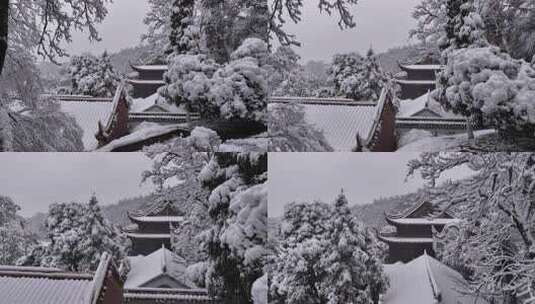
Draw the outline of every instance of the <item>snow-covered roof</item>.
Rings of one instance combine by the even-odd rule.
[[[120,138],[112,141],[108,144],[102,147],[97,150],[99,152],[111,152],[119,148],[138,143],[157,137],[176,132],[177,134],[181,131],[188,129],[188,126],[185,124],[180,124],[168,125],[164,126],[154,123],[144,122],[134,128],[130,134]]]
[[[433,243],[433,238],[417,237],[401,237],[393,235],[392,236],[384,234],[378,234],[379,238],[383,241],[389,243],[405,243],[418,244],[422,244]]]
[[[107,254],[103,254],[98,267],[94,274],[84,274],[63,272],[56,268],[47,269],[39,267],[9,266],[0,266],[0,303],[21,304],[95,304],[100,303],[100,295],[104,287],[104,281],[111,265],[111,257]]]
[[[408,65],[400,64],[400,67],[409,70],[440,70],[444,68],[444,66],[437,64],[412,64]]]
[[[168,276],[180,284],[187,288],[192,288],[195,286],[186,277],[186,270],[187,266],[184,259],[162,246],[163,247],[147,256],[141,256],[128,257],[128,261],[130,265],[130,270],[128,273],[124,286],[126,288],[134,288],[141,287],[161,276]]]
[[[467,137],[467,134],[463,133],[463,134],[452,135],[436,137],[427,137],[420,140],[415,141],[405,146],[401,147],[398,151],[407,152],[437,152],[450,151],[455,150],[462,146],[469,146],[469,141]],[[483,130],[474,132],[475,139],[496,133],[496,130]]]
[[[135,70],[143,70],[160,71],[165,71],[169,68],[168,67],[167,65],[134,65],[131,67]]]
[[[93,150],[98,146],[98,142],[95,136],[98,130],[98,121],[106,122],[113,108],[113,102],[88,102],[66,101],[60,101],[60,106],[62,111],[73,116],[83,131],[83,135],[82,140],[86,151]]]
[[[0,294],[2,303],[40,304],[46,303],[61,304],[90,304],[89,300],[89,296],[93,290],[93,286],[91,278],[58,278],[57,276],[51,277],[42,276],[40,277],[25,277],[7,276],[0,273]]]
[[[140,217],[132,216],[132,219],[136,221],[143,222],[169,222],[178,223],[183,221],[185,217],[181,216],[142,216]]]
[[[462,116],[447,111],[441,106],[439,102],[432,98],[431,93],[427,93],[413,100],[401,100],[400,103],[398,115],[397,114],[398,118],[403,117],[413,117],[418,115],[425,110],[427,110],[437,115],[435,117],[450,118],[462,118]]]
[[[396,82],[400,84],[420,85],[435,85],[437,81],[433,80],[411,80],[399,79],[395,79]]]
[[[130,218],[149,217],[153,217],[158,216],[163,214],[168,215],[178,215],[179,211],[171,200],[158,199],[143,205],[142,207],[134,210],[129,210],[127,213]]]
[[[171,235],[169,234],[161,233],[155,234],[157,233],[126,233],[126,236],[132,238],[151,239],[170,239]]]
[[[355,103],[351,105],[349,104],[334,105],[336,104],[303,104],[305,115],[305,120],[319,129],[324,135],[331,147],[338,151],[351,151],[356,145],[357,133],[363,138],[367,137],[372,128],[376,112],[376,105],[373,103]]]
[[[150,80],[132,79],[127,79],[126,81],[133,84],[158,84],[165,85],[165,82],[162,80]]]
[[[398,219],[390,218],[389,220],[398,224],[405,225],[445,225],[458,222],[459,221],[458,219],[446,218],[434,218],[430,217],[428,218],[404,218]]]
[[[398,263],[384,266],[385,273],[389,279],[390,284],[383,298],[383,304],[427,304],[431,303],[450,304],[489,304],[484,299],[470,293],[468,288],[468,284],[459,273],[426,254],[406,264]]]
[[[153,109],[156,107],[161,111],[172,113],[179,113],[186,114],[185,106],[177,106],[173,104],[170,104],[163,98],[157,93],[145,98],[137,98],[132,100],[130,107],[130,113],[138,113],[154,111]]]

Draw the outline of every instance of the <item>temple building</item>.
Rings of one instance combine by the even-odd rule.
[[[167,65],[130,65],[134,71],[127,80],[127,83],[131,84],[133,88],[132,98],[144,98],[148,97],[156,92],[159,87],[165,85],[163,75],[168,69]]]
[[[400,98],[403,100],[411,99],[415,99],[427,93],[436,89],[436,74],[442,70],[443,66],[436,64],[403,64],[399,63],[399,67],[404,72],[396,77],[396,81],[401,88],[401,94]]]
[[[378,236],[380,240],[388,244],[389,250],[387,263],[393,263],[400,262],[407,263],[421,256],[425,253],[434,257],[433,240],[433,233],[442,231],[445,225],[454,223],[458,221],[445,211],[440,210],[431,203],[425,201],[400,214],[393,215],[385,213],[386,221],[393,227],[392,231],[382,231]]]
[[[128,218],[134,223],[123,228],[127,236],[132,241],[132,250],[131,255],[135,256],[140,255],[146,256],[161,249],[163,245],[166,249],[171,249],[171,230],[173,226],[183,221],[183,215],[174,205],[171,201],[160,200],[143,208],[132,211],[128,211]]]
[[[432,93],[436,88],[436,78],[438,73],[443,69],[442,65],[438,64],[429,57],[420,62],[413,64],[403,64],[399,63],[399,67],[403,72],[396,76],[396,83],[400,86],[401,90],[399,96],[399,105],[398,112],[396,116],[396,129],[401,142],[406,142],[405,135],[409,138],[414,137],[409,134],[413,130],[423,130],[428,132],[428,136],[437,136],[452,135],[466,132],[466,118],[462,116],[449,111],[446,111],[439,101],[434,98]]]

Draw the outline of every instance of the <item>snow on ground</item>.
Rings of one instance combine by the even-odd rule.
[[[404,146],[401,146],[398,150],[398,152],[436,152],[456,150],[460,147],[465,146],[471,146],[470,142],[467,137],[467,134],[463,134],[435,137],[429,137],[414,141]],[[496,130],[482,130],[480,131],[475,131],[474,133],[476,140],[479,138],[496,133]]]
[[[73,116],[83,131],[83,135],[82,140],[86,151],[94,150],[98,146],[98,142],[95,136],[98,130],[98,123],[99,119],[104,125],[113,107],[113,103],[109,102],[81,102],[61,101],[60,106],[62,111]]]
[[[412,129],[406,133],[401,136],[398,143],[400,147],[403,147],[408,145],[411,143],[427,138],[433,137],[432,133],[426,130],[418,129]]]
[[[97,152],[110,152],[118,148],[143,141],[151,138],[156,137],[170,133],[187,127],[187,124],[181,124],[167,125],[163,126],[156,123],[144,122],[134,128],[130,134],[115,140],[97,150]]]

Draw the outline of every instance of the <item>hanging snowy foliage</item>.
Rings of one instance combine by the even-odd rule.
[[[93,196],[88,204],[70,203],[55,204],[50,207],[45,225],[47,229],[47,239],[48,243],[38,246],[28,255],[19,260],[19,265],[26,265],[54,267],[76,272],[82,272],[95,271],[100,261],[100,257],[103,252],[109,252],[118,262],[125,256],[125,239],[120,234],[117,228],[110,225],[103,217],[97,199]]]
[[[448,226],[442,234],[438,235],[436,248],[439,256],[444,262],[457,269],[472,283],[474,292],[489,296],[501,296],[506,302],[513,301],[516,292],[521,288],[532,285],[535,274],[535,206],[533,200],[535,188],[535,155],[531,153],[437,153],[433,154],[423,154],[420,158],[409,163],[410,174],[419,174],[433,186],[434,181],[453,168],[467,167],[474,171],[475,175],[446,190],[441,192],[439,203],[449,210],[454,211],[461,222]]]
[[[38,70],[34,63],[34,57],[26,52],[18,55],[26,59],[18,63],[12,62],[12,57],[8,57],[6,68],[0,79],[0,151],[35,152],[35,151],[66,152],[83,151],[82,130],[77,124],[74,118],[60,111],[60,106],[54,99],[41,96],[42,87]]]
[[[101,57],[97,58],[92,55],[88,54],[72,57],[67,67],[67,75],[71,83],[71,93],[73,94],[88,95],[96,97],[113,97],[119,81],[119,76],[114,70],[107,52],[104,52]]]
[[[274,303],[327,303],[331,304],[354,303],[377,303],[380,294],[385,292],[388,284],[381,263],[382,254],[373,233],[356,220],[352,215],[346,198],[342,192],[331,206],[318,201],[310,204],[304,203],[292,203],[286,206],[281,227],[282,235],[277,254],[274,260],[270,290],[270,301]]]
[[[386,78],[380,67],[372,50],[370,50],[367,56],[363,57],[356,53],[352,53],[339,55],[335,55],[333,61],[331,68],[329,72],[334,82],[336,94],[342,96],[353,99],[357,101],[378,101],[382,89],[386,82]]]

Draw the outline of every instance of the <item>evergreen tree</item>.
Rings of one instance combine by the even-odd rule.
[[[447,5],[447,22],[445,28],[446,36],[444,40],[440,45],[441,50],[446,53],[453,50],[471,47],[478,47],[485,46],[488,44],[485,37],[484,24],[482,18],[476,11],[474,4],[474,0],[448,0]]]
[[[71,93],[88,95],[98,97],[113,97],[119,81],[119,76],[115,71],[111,63],[110,58],[106,51],[100,57],[96,57],[90,54],[86,54],[79,56],[73,56],[67,67],[67,74],[71,82]]]
[[[332,66],[329,72],[334,82],[336,94],[353,99],[357,101],[378,101],[382,90],[386,82],[386,78],[380,67],[372,50],[370,50],[367,57],[363,57],[357,53],[342,54],[336,55],[333,60]]]
[[[13,265],[22,256],[26,254],[30,247],[34,242],[33,238],[24,226],[23,219],[16,214],[20,208],[11,198],[0,195],[0,265]]]
[[[199,51],[198,40],[199,39],[197,31],[194,24],[194,20],[195,0],[174,0],[172,7],[171,20],[171,31],[169,37],[169,48],[167,53],[181,54],[196,53]]]
[[[47,230],[47,239],[49,243],[35,247],[30,254],[20,259],[18,264],[51,267],[56,267],[70,271],[81,272],[94,271],[98,266],[102,252],[108,252],[117,260],[121,260],[125,254],[125,241],[116,228],[110,225],[103,217],[96,197],[92,196],[88,204],[70,203],[60,203],[50,206],[45,226]]]
[[[204,239],[203,243],[205,250],[208,254],[207,285],[212,294],[225,303],[252,303],[252,289],[254,282],[264,275],[264,265],[267,254],[266,242],[267,238],[267,153],[217,153],[198,176],[204,186],[211,190],[209,201],[209,213],[213,227],[203,233]]]
[[[475,11],[474,0],[448,0],[447,5],[447,22],[445,28],[446,35],[440,45],[442,52],[442,59],[446,65],[453,60],[451,57],[455,56],[455,50],[487,46],[488,43],[485,37],[484,24],[480,15]],[[480,113],[470,97],[464,94],[460,94],[461,102],[449,100],[454,112],[462,112],[466,117],[466,123],[468,138],[474,140],[474,135],[473,130],[474,124],[481,120]],[[438,81],[440,86],[436,96],[443,104],[447,102],[446,88],[450,85],[450,79],[454,76],[443,70],[438,76]]]
[[[346,303],[378,303],[380,294],[386,292],[387,280],[381,265],[382,253],[372,232],[361,224],[352,216],[347,199],[342,191],[331,206],[317,201],[311,204],[300,204],[292,203],[285,208],[283,220],[282,238],[277,255],[274,259],[274,267],[270,292],[272,303],[295,303],[339,304]]]

